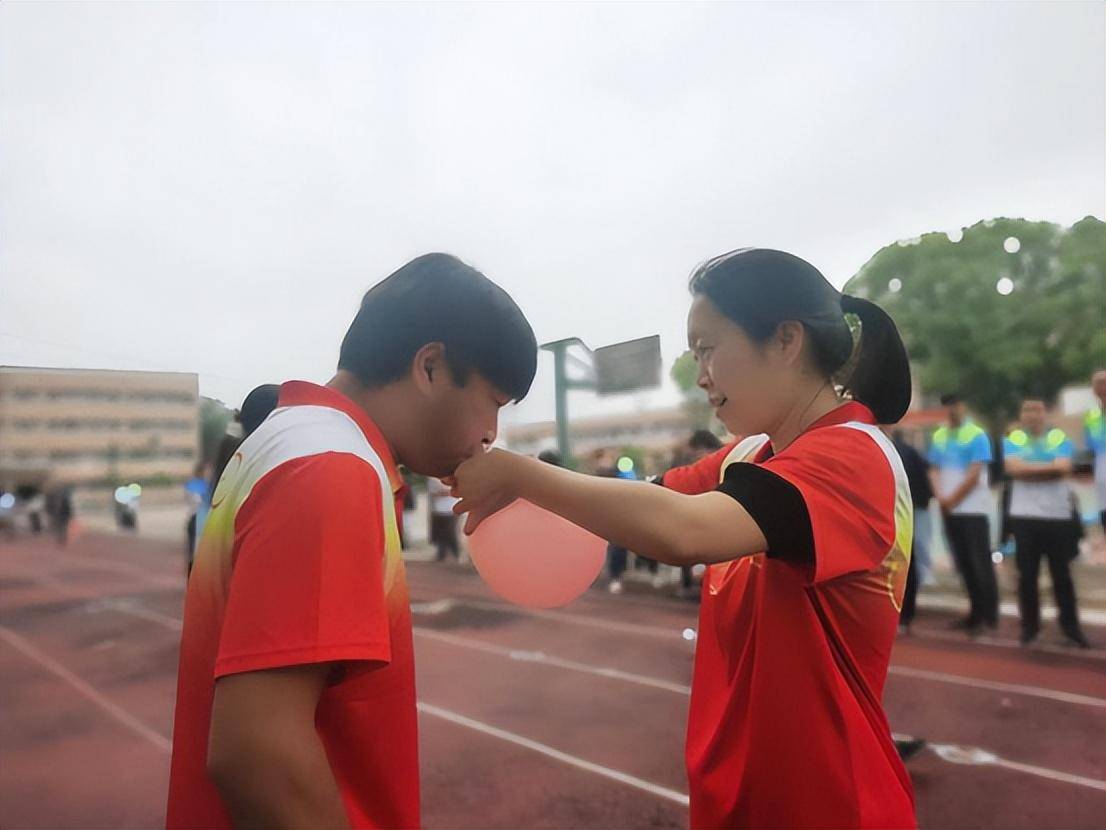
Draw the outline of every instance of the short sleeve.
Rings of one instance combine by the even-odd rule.
[[[1003,438],[1003,455],[1007,458],[1020,458],[1023,449],[1008,438]]]
[[[390,638],[383,577],[385,547],[380,482],[373,468],[359,457],[344,453],[324,453],[283,463],[258,481],[236,517],[234,557],[214,676],[311,663],[362,661],[377,663],[390,661]]]
[[[969,445],[969,450],[967,459],[969,463],[983,462],[991,462],[993,459],[990,441],[986,434],[981,432],[972,439]]]
[[[1056,457],[1070,459],[1074,457],[1074,448],[1070,439],[1065,438],[1056,451]]]
[[[890,461],[873,436],[851,426],[822,427],[802,436],[784,451],[762,463],[764,468],[789,482],[799,491],[807,508],[814,551],[813,583],[825,582],[850,573],[869,571],[881,563],[894,544],[896,534],[895,519],[896,484]]]
[[[673,468],[665,472],[660,481],[667,488],[688,495],[696,495],[712,491],[717,487],[721,478],[722,466],[726,458],[736,445],[731,443],[689,465]]]
[[[765,554],[770,558],[789,562],[794,565],[809,566],[814,562],[813,538],[807,508],[801,493],[792,483],[762,466],[752,463],[741,462],[730,464],[726,469],[724,478],[716,490],[728,495],[741,504],[760,529],[766,541]]]

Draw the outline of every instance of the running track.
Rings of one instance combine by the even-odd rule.
[[[408,568],[415,614],[420,712],[424,824],[429,828],[686,827],[686,791],[682,751],[695,622],[695,606],[652,595],[609,596],[594,590],[564,611],[528,612],[499,603],[466,568],[412,562]],[[89,534],[64,551],[44,540],[0,542],[0,827],[157,827],[163,818],[183,578],[178,546],[144,539]],[[970,642],[945,632],[946,618],[932,615],[919,618],[914,636],[898,643],[884,701],[894,730],[928,737],[932,746],[912,762],[921,826],[939,828],[1101,828],[1106,813],[1106,651],[1076,652],[1047,645],[1029,652],[1015,647],[1012,629],[991,640]]]

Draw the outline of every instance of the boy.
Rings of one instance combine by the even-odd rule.
[[[530,326],[509,295],[479,272],[448,254],[427,254],[402,267],[367,293],[342,343],[337,374],[325,387],[296,380],[282,385],[276,410],[237,450],[220,479],[188,589],[183,630],[167,819],[167,827],[418,827],[419,821],[417,730],[410,616],[393,493],[403,484],[396,464],[433,478],[451,474],[460,461],[496,439],[498,409],[527,394],[536,369],[536,342]]]

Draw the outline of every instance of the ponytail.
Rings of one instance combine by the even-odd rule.
[[[855,400],[869,407],[879,423],[890,424],[898,422],[908,409],[912,394],[910,370],[907,353],[894,321],[884,310],[871,301],[844,294],[840,296],[842,312],[856,315],[861,325],[860,338],[848,377],[842,383]]]

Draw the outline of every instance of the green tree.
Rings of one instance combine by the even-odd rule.
[[[884,247],[846,284],[845,292],[875,300],[892,315],[900,329],[924,392],[958,391],[996,429],[1015,415],[1020,398],[1028,393],[1054,399],[1065,385],[1086,380],[1095,368],[1106,364],[1106,335],[1103,324],[1106,301],[1106,224],[1089,216],[1067,229],[1053,223],[1001,218],[980,222],[958,234],[932,233]]]
[[[205,397],[200,397],[199,430],[200,459],[204,464],[214,461],[220,445],[226,432],[227,427],[234,415],[233,411],[220,401]]]
[[[670,370],[670,376],[677,385],[684,397],[683,406],[692,428],[708,428],[713,414],[707,394],[697,383],[699,369],[692,353],[689,349],[681,354],[674,362]]]

